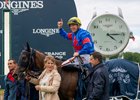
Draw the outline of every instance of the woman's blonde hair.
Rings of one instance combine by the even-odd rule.
[[[53,56],[49,55],[47,56],[46,56],[44,60],[44,65],[48,60],[52,60],[50,61],[54,62],[55,65],[56,63],[55,62],[55,58]]]

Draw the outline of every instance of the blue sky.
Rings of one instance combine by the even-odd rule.
[[[139,52],[140,54],[140,0],[75,0],[75,2],[77,7],[78,17],[81,19],[82,23],[82,28],[86,29],[88,24],[90,21],[94,12],[96,11],[97,13],[97,15],[104,14],[106,12],[107,12],[118,15],[118,7],[121,8],[123,13],[124,19],[128,26],[131,31],[132,31],[135,38],[135,41],[129,40],[129,42],[127,46],[124,51],[127,52],[125,51],[135,52]]]

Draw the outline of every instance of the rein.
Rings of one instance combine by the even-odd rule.
[[[62,67],[70,63],[74,62],[74,61],[76,57],[72,57],[71,59],[68,59],[66,63],[60,65],[62,66],[59,67]]]
[[[35,53],[36,53],[34,49],[31,49],[31,51],[29,57],[29,61],[28,65],[22,73],[25,75],[28,74],[28,70],[32,68],[34,65],[35,67],[35,59],[34,61]],[[32,75],[31,74],[31,76],[32,76]]]
[[[64,63],[62,63],[60,67],[63,67],[69,64],[74,62],[75,59],[77,59],[79,63],[79,69],[80,67],[82,74],[84,72],[83,65],[84,63],[80,55],[76,57],[71,57],[73,58],[69,59]]]
[[[35,53],[36,53],[34,49],[31,49],[30,53],[29,51],[23,51],[24,54],[24,52],[29,54],[27,56],[28,58],[27,67],[25,67],[25,68],[22,72],[21,70],[21,74],[18,75],[21,75],[22,77],[22,74],[25,79],[25,76],[29,75],[29,69],[30,69],[34,68],[32,67],[35,66],[35,60],[34,56],[35,58]],[[25,86],[25,92],[26,90],[25,94],[25,98],[26,96],[29,100],[30,98],[30,86],[29,82],[25,80],[25,84],[24,82]],[[19,62],[19,63],[24,64],[24,63]],[[26,66],[26,65],[27,64],[23,65]]]

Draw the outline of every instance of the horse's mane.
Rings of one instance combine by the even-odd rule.
[[[47,56],[47,54],[45,54],[35,49],[36,54],[36,58],[37,57],[40,59],[36,60],[36,64],[44,62],[45,56]],[[56,61],[56,65],[59,66],[61,66],[62,62],[66,60],[65,59],[61,59],[57,57],[54,57]],[[44,64],[42,65],[43,64],[39,65],[37,66],[44,66]]]
[[[45,56],[47,56],[47,54],[45,54],[37,50],[35,50],[36,54],[36,58],[35,56],[36,62],[35,60],[37,67],[39,67],[41,69],[43,69]],[[74,68],[69,67],[71,68],[65,67],[66,68],[63,67],[62,69],[61,65],[65,60],[66,59],[61,59],[57,57],[53,57],[55,58],[55,62],[57,67],[57,70],[60,71],[62,70],[67,72],[76,71],[77,71],[77,69],[73,67]]]

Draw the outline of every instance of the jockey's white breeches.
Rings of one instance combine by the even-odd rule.
[[[79,56],[82,58],[83,62],[83,64],[88,64],[90,61],[90,55],[88,54],[84,54]],[[75,58],[73,62],[70,62],[71,58],[72,60],[73,58],[74,57],[70,58],[62,63],[62,65],[69,64],[79,64],[79,61],[77,57]]]

